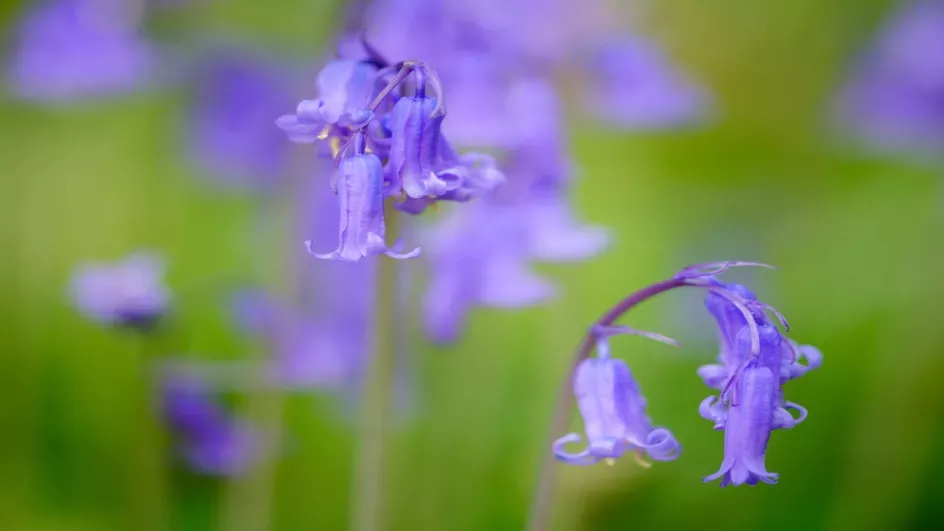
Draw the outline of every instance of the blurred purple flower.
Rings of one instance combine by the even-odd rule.
[[[70,288],[71,298],[76,307],[89,318],[102,324],[147,328],[167,312],[170,302],[171,295],[163,280],[164,263],[156,254],[141,252],[130,256],[124,260],[116,263],[91,263],[80,266],[72,277]]]
[[[289,75],[276,64],[255,54],[233,50],[212,51],[198,65],[195,72],[195,93],[190,115],[190,140],[188,148],[197,164],[210,175],[230,185],[258,187],[275,184],[285,177],[290,151],[280,132],[271,125],[273,117],[293,101]]]
[[[261,442],[257,434],[248,425],[232,418],[223,408],[213,401],[212,393],[202,381],[191,375],[168,373],[161,382],[162,410],[167,423],[178,439],[178,450],[193,468],[199,472],[210,475],[233,476],[243,474],[259,455],[261,450]]]
[[[603,251],[609,243],[609,232],[601,227],[583,226],[576,221],[569,204],[568,196],[574,169],[564,146],[564,131],[559,100],[555,88],[548,80],[537,78],[525,78],[515,83],[509,91],[509,124],[512,149],[506,172],[520,208],[529,212],[522,217],[528,220],[528,248],[532,257],[539,260],[556,261],[579,261],[589,259]]]
[[[554,294],[554,288],[550,283],[529,271],[525,232],[526,212],[511,205],[495,205],[484,199],[455,211],[430,232],[426,251],[430,262],[429,281],[423,301],[424,324],[429,337],[438,342],[449,342],[457,338],[468,311],[473,305],[503,308],[517,308],[529,306],[546,300]]]
[[[588,448],[576,454],[564,450],[564,445],[582,440],[578,434],[572,433],[557,440],[554,444],[555,457],[569,464],[586,465],[594,464],[603,459],[616,459],[628,451],[645,451],[650,458],[660,461],[673,460],[679,455],[680,447],[674,436],[664,428],[652,428],[651,420],[646,414],[646,401],[627,364],[621,360],[610,357],[607,335],[634,332],[624,328],[613,328],[601,333],[596,345],[598,355],[582,361],[574,374],[574,392],[584,423]]]
[[[917,0],[910,3],[889,22],[869,52],[865,55],[852,79],[840,94],[839,110],[842,120],[854,131],[863,135],[877,146],[892,149],[915,149],[940,154],[944,146],[944,54],[939,52],[944,49],[944,0]]]
[[[12,91],[21,98],[45,101],[64,101],[126,92],[139,88],[152,79],[157,56],[151,46],[139,33],[138,18],[117,4],[105,3],[86,0],[45,0],[30,6],[14,29],[13,46],[7,70],[7,79]]]
[[[591,85],[586,89],[585,105],[599,119],[622,128],[643,129],[678,126],[698,120],[704,116],[708,104],[706,95],[671,66],[668,61],[654,45],[639,37],[626,35],[601,42],[590,58],[588,77]]]

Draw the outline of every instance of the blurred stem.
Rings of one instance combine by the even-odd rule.
[[[222,529],[229,531],[265,531],[271,528],[271,518],[277,463],[282,443],[284,404],[283,394],[278,386],[266,385],[264,377],[272,359],[278,355],[278,338],[268,335],[265,342],[266,348],[259,367],[253,367],[246,407],[246,416],[264,435],[263,448],[246,477],[232,479],[228,488]],[[279,211],[282,207],[278,197],[267,197],[262,201],[257,222],[252,227],[254,240],[259,242],[251,248],[265,250],[269,249],[271,235],[281,231]],[[287,289],[291,290],[294,275],[284,273],[281,277],[288,284]],[[258,265],[260,275],[265,275],[265,261]],[[257,252],[256,257],[270,257],[269,252]]]
[[[616,320],[640,303],[656,295],[681,286],[695,286],[680,278],[673,278],[649,286],[630,295],[619,302],[590,327],[579,346],[572,360],[566,376],[563,380],[558,392],[555,411],[548,437],[548,451],[551,446],[550,442],[561,436],[568,428],[571,420],[572,384],[572,376],[580,363],[589,357],[596,341],[596,328],[612,326]],[[542,461],[537,485],[532,498],[527,526],[528,531],[543,531],[548,529],[552,501],[554,495],[556,464],[553,452],[547,451]]]
[[[375,314],[375,328],[373,350],[367,368],[367,376],[364,382],[361,403],[361,424],[359,433],[351,501],[351,529],[358,531],[375,531],[381,527],[382,517],[381,498],[387,426],[393,408],[396,346],[397,263],[393,259],[380,257],[379,270],[378,297]],[[388,202],[385,215],[388,237],[395,238],[397,234],[397,215]]]
[[[134,409],[135,425],[134,445],[137,449],[133,469],[136,480],[133,484],[139,486],[132,490],[133,494],[131,522],[136,526],[141,526],[143,531],[158,531],[167,529],[166,515],[168,482],[166,473],[164,435],[159,417],[160,413],[159,388],[154,382],[153,361],[153,338],[149,333],[137,332],[135,339],[137,344],[138,354],[137,366],[141,383],[139,397]]]

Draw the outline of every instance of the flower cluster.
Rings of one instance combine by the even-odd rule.
[[[615,333],[634,333],[671,343],[668,338],[621,327],[613,328],[610,323],[635,305],[655,295],[677,287],[692,286],[707,290],[705,305],[717,324],[720,341],[718,363],[699,367],[698,374],[707,385],[719,393],[705,399],[699,406],[700,415],[713,423],[715,429],[724,431],[724,458],[720,469],[703,480],[710,481],[721,478],[721,486],[777,482],[778,475],[765,469],[765,453],[772,430],[793,428],[807,417],[806,409],[784,399],[782,385],[818,367],[823,357],[816,347],[800,345],[786,338],[764,312],[773,313],[787,330],[786,320],[776,310],[757,299],[756,295],[743,285],[723,283],[715,277],[732,266],[763,265],[747,262],[724,262],[688,267],[673,278],[631,294],[594,326],[580,355],[587,356],[594,345],[598,353],[597,358],[586,358],[579,364],[573,379],[573,389],[584,421],[588,444],[587,449],[577,454],[565,452],[563,444],[580,440],[574,433],[559,439],[554,445],[555,456],[566,463],[585,464],[618,457],[628,450],[644,452],[653,460],[670,460],[677,456],[679,447],[672,434],[662,428],[654,429],[645,413],[645,400],[624,362],[610,358],[607,338]]]
[[[385,239],[384,198],[395,197],[400,210],[410,213],[420,213],[433,202],[443,200],[465,202],[492,189],[504,179],[489,156],[479,154],[460,156],[441,131],[446,112],[442,87],[435,72],[424,63],[411,61],[389,66],[375,55],[357,59],[338,59],[325,66],[318,77],[320,99],[302,101],[294,114],[280,117],[276,124],[288,133],[289,139],[301,143],[324,142],[338,162],[332,184],[337,192],[341,215],[338,248],[329,253],[311,253],[322,259],[352,261],[378,254],[403,259],[418,256],[419,249],[404,253],[387,246]],[[408,94],[404,87],[408,79],[412,80],[412,93]],[[374,52],[365,46],[368,55]]]
[[[652,42],[611,27],[608,10],[599,2],[512,0],[504,2],[441,0],[375,0],[368,11],[366,34],[371,43],[393,60],[420,59],[435,66],[449,92],[450,119],[441,128],[457,145],[488,149],[496,158],[508,181],[485,194],[475,205],[448,212],[437,227],[422,234],[431,277],[424,298],[424,323],[428,337],[439,343],[458,339],[466,315],[472,307],[520,308],[545,302],[557,292],[551,282],[531,272],[532,261],[580,262],[598,255],[611,243],[607,229],[584,224],[572,210],[570,196],[578,170],[567,150],[568,130],[561,93],[554,80],[562,70],[577,71],[584,84],[579,93],[582,107],[608,124],[631,130],[673,127],[695,122],[703,116],[708,99],[671,65]]]

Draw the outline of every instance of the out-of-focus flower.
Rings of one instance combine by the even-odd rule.
[[[171,295],[163,279],[164,263],[156,254],[143,252],[131,256],[117,263],[90,263],[79,267],[71,280],[70,291],[72,300],[76,307],[89,318],[102,324],[146,328],[153,324],[168,310]]]
[[[509,159],[507,172],[514,194],[513,199],[521,209],[529,212],[522,217],[528,220],[528,247],[532,257],[539,260],[556,261],[578,261],[588,259],[602,252],[609,243],[608,231],[600,227],[582,225],[576,221],[568,200],[574,169],[564,147],[564,132],[559,99],[553,86],[548,80],[539,78],[525,78],[516,82],[509,91],[508,98],[510,113],[510,142],[513,147]]]
[[[178,439],[177,446],[180,453],[196,471],[211,475],[231,476],[243,474],[261,453],[261,442],[257,433],[246,424],[233,418],[219,405],[214,401],[211,392],[201,380],[191,375],[168,373],[161,382],[162,411],[167,423]]]
[[[876,146],[892,149],[923,150],[939,155],[944,147],[944,54],[938,52],[944,48],[944,0],[915,0],[909,4],[888,23],[872,48],[864,55],[853,78],[840,94],[839,111],[842,119],[852,131],[862,134]]]
[[[211,176],[231,185],[256,187],[278,183],[285,175],[289,154],[289,148],[280,132],[271,126],[271,118],[292,102],[289,76],[276,64],[257,55],[236,50],[225,50],[211,53],[195,68],[195,95],[189,118],[191,126],[188,149],[199,166]]]
[[[512,205],[494,205],[485,199],[454,211],[430,233],[430,240],[426,247],[430,263],[429,282],[423,301],[424,322],[428,336],[438,342],[448,342],[456,339],[467,312],[474,305],[503,308],[517,308],[529,306],[548,299],[554,294],[554,288],[549,282],[531,272],[528,267],[524,213]]]
[[[655,46],[640,37],[627,35],[601,42],[588,62],[590,86],[585,89],[585,105],[599,119],[619,127],[633,129],[647,129],[678,126],[693,122],[704,116],[707,105],[707,98],[704,92],[682,76],[668,61]]]
[[[653,460],[666,461],[675,459],[679,455],[680,447],[674,436],[664,428],[653,428],[651,420],[646,413],[646,401],[627,364],[621,360],[610,358],[607,336],[616,333],[633,333],[629,329],[617,328],[602,331],[596,345],[598,355],[584,360],[578,367],[574,376],[574,392],[584,423],[588,448],[576,454],[566,451],[564,445],[581,440],[579,434],[570,434],[557,440],[554,445],[554,452],[558,459],[570,464],[587,465],[596,463],[602,459],[615,459],[632,450],[644,452]]]
[[[355,262],[370,255],[383,254],[398,259],[416,258],[420,252],[419,248],[407,253],[402,253],[388,248],[385,241],[385,229],[383,205],[383,189],[384,185],[383,170],[380,160],[374,154],[364,154],[362,143],[359,149],[355,148],[355,154],[342,160],[337,169],[338,194],[341,217],[339,232],[339,245],[336,250],[325,254],[311,252],[319,259],[350,261]],[[310,241],[305,244],[311,245]]]
[[[151,46],[139,33],[138,18],[115,3],[86,0],[44,0],[29,7],[14,31],[13,47],[7,70],[7,79],[12,91],[21,98],[45,101],[61,101],[108,95],[130,91],[141,87],[153,78],[156,56]]]

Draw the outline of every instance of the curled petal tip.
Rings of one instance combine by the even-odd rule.
[[[313,242],[310,240],[306,240],[305,245],[307,252],[313,256],[319,259],[326,260],[335,260],[339,258],[341,254],[338,250],[333,251],[329,253],[318,253],[313,250],[312,245]]]
[[[571,433],[556,440],[553,444],[553,450],[556,459],[569,464],[580,465],[590,465],[598,462],[598,459],[590,455],[589,449],[587,448],[577,454],[565,451],[564,446],[569,443],[577,443],[581,442],[581,437],[575,433]]]
[[[389,257],[400,260],[414,258],[420,256],[422,248],[418,247],[407,253],[399,253],[392,250],[387,250],[384,254]]]

